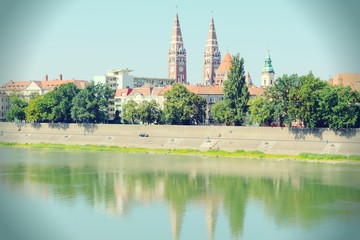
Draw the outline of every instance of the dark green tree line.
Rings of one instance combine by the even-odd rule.
[[[290,76],[284,75],[276,80],[274,86],[266,89],[264,95],[251,100],[249,103],[250,107],[250,120],[264,126],[276,125],[285,126],[290,126],[294,124],[310,128],[325,127],[333,129],[360,127],[360,92],[352,91],[350,87],[338,86],[331,86],[325,82],[315,77],[312,73],[302,76],[292,75]]]

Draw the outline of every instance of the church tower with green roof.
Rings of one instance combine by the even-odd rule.
[[[261,87],[265,88],[274,85],[275,75],[274,69],[272,65],[272,62],[269,51],[268,52],[268,53],[265,60],[265,64],[262,71]]]

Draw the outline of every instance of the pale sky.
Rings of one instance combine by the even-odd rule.
[[[337,73],[344,72],[360,73],[360,0],[222,0],[125,0],[0,0],[0,84],[12,80],[42,80],[47,73],[50,79],[56,79],[61,72],[64,79],[77,79],[92,80],[94,75],[104,75],[107,70],[128,68],[135,70],[132,74],[139,77],[167,77],[167,55],[177,6],[184,43],[187,53],[188,83],[200,83],[202,79],[202,68],[203,56],[211,15],[214,19],[218,40],[222,58],[228,49],[232,55],[239,53],[245,59],[245,70],[250,72],[255,85],[260,85],[260,77],[267,51],[270,50],[276,77],[286,74],[307,74],[310,70],[317,76],[325,80]]]

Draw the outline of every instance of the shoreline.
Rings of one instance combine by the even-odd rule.
[[[248,159],[284,161],[298,161],[315,163],[338,164],[353,164],[357,165],[360,164],[360,155],[351,155],[349,156],[337,154],[326,154],[300,153],[299,155],[281,154],[275,154],[265,153],[257,150],[253,151],[238,150],[234,151],[216,150],[201,151],[194,149],[156,149],[136,147],[130,147],[112,146],[88,144],[84,145],[70,145],[64,144],[42,143],[30,143],[0,142],[0,148],[23,148],[47,150],[73,151],[80,152],[108,152],[131,153],[157,154],[164,155],[178,155],[189,156],[208,157],[217,158],[221,157],[228,158],[246,158]]]

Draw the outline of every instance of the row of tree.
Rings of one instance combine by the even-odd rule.
[[[360,127],[360,92],[352,91],[350,87],[336,86],[331,86],[310,73],[304,76],[292,75],[284,75],[276,79],[274,86],[265,89],[264,95],[251,99],[245,80],[244,59],[237,54],[232,58],[232,67],[228,75],[228,80],[224,82],[224,100],[213,105],[209,114],[216,123],[236,126],[255,123],[264,126],[296,126],[312,128],[323,127],[335,129]],[[105,85],[92,83],[84,89],[79,91],[74,84],[65,84],[58,87],[43,96],[32,95],[28,104],[21,96],[15,94],[10,97],[11,107],[6,118],[10,121],[16,120],[32,122],[57,122],[100,123],[109,122],[108,105],[113,105],[114,91]],[[115,113],[114,123],[123,123],[134,124],[138,123],[183,125],[196,124],[201,124],[205,122],[207,106],[206,99],[188,91],[184,85],[177,83],[165,95],[164,107],[162,110],[155,100],[143,102],[139,104],[131,100],[122,106],[122,110]]]
[[[83,123],[105,123],[108,119],[108,106],[112,98],[113,100],[114,92],[109,87],[103,84],[96,84],[92,83],[84,89],[80,90],[72,83],[67,83],[54,88],[55,89],[41,96],[37,93],[31,94],[28,103],[23,96],[15,93],[10,95],[10,108],[7,114],[7,121],[14,121],[41,122],[57,122],[70,123],[74,122]]]
[[[360,93],[356,91],[352,91],[349,86],[345,87],[341,85],[337,86],[332,86],[316,77],[311,73],[303,76],[293,75],[284,75],[276,80],[274,86],[266,89],[264,95],[254,98],[249,101],[250,111],[250,121],[255,122],[263,126],[277,125],[282,126],[295,126],[311,128],[325,127],[333,129],[348,128],[360,128]]]
[[[139,104],[132,100],[123,105],[122,110],[122,119],[123,123],[128,123],[132,124],[136,123],[159,124],[185,125],[194,124],[201,124],[205,121],[206,99],[191,92],[183,85],[179,83],[175,83],[170,91],[166,92],[164,96],[166,100],[164,103],[164,109],[161,109],[155,100],[145,101]]]

